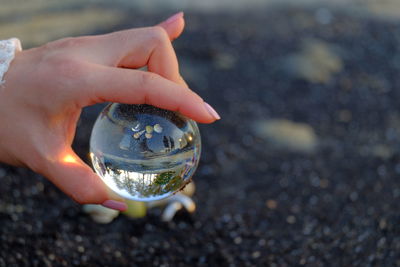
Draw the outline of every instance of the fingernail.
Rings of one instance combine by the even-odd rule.
[[[220,118],[219,114],[215,111],[215,109],[210,106],[207,102],[204,102],[204,104],[206,108],[210,115],[211,115],[217,120],[221,119]]]
[[[126,203],[113,200],[107,200],[103,202],[102,205],[103,206],[107,208],[108,208],[121,211],[125,211],[127,208],[127,207]]]
[[[179,12],[175,14],[170,17],[166,20],[164,21],[167,23],[171,23],[183,17],[184,13],[183,12]]]

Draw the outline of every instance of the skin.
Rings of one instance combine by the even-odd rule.
[[[61,39],[36,48],[18,52],[4,78],[5,84],[0,90],[0,161],[11,165],[27,167],[47,178],[75,201],[82,204],[100,204],[108,200],[124,201],[121,198],[109,191],[97,174],[77,156],[71,147],[75,134],[76,127],[82,108],[101,102],[116,102],[134,104],[141,104],[145,103],[166,109],[177,111],[201,123],[212,123],[217,119],[207,109],[202,98],[189,89],[180,75],[178,62],[171,42],[182,33],[184,26],[183,13],[178,13],[173,21],[165,21],[157,26],[127,30],[103,35]],[[149,72],[136,69],[147,65]]]

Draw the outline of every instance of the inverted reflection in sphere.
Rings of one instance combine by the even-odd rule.
[[[125,198],[138,201],[149,201],[158,200],[169,196],[181,189],[189,182],[198,164],[201,148],[200,134],[196,123],[176,112],[164,110],[148,105],[131,105],[114,103],[107,106],[100,114],[93,128],[90,143],[90,153],[93,166],[96,172],[113,191]]]

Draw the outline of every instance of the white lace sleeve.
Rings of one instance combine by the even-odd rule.
[[[16,50],[17,51],[21,51],[22,49],[21,44],[19,39],[15,38],[10,38],[12,39],[5,40],[1,40],[0,43],[0,85],[4,84],[4,82],[3,78],[8,69],[11,62],[14,58]]]

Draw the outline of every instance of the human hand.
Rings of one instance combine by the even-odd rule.
[[[149,104],[162,108],[177,111],[201,123],[210,123],[219,118],[218,114],[196,94],[188,88],[179,73],[178,62],[171,41],[180,35],[184,27],[183,13],[179,13],[157,26],[127,30],[103,35],[61,39],[42,46],[17,53],[4,78],[6,82],[0,90],[0,161],[17,166],[25,166],[43,175],[78,203],[102,204],[108,207],[121,210],[127,209],[121,198],[109,191],[100,178],[74,152],[71,147],[80,113],[83,107],[103,102],[114,102],[134,104]],[[148,72],[136,70],[144,66],[148,66]]]

